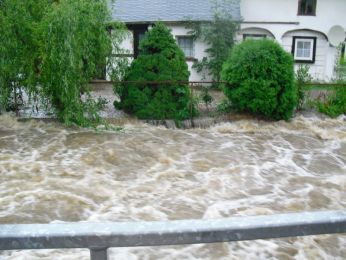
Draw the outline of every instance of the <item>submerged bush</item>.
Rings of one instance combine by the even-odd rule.
[[[317,107],[318,105],[319,112],[323,113],[333,118],[335,118],[343,114],[346,114],[346,87],[338,87],[335,94],[326,101],[328,102],[318,102]]]
[[[183,52],[179,48],[169,30],[163,23],[157,23],[150,31],[146,33],[146,37],[142,41],[140,45],[140,55],[133,62],[125,74],[124,81],[138,81],[139,83],[124,84],[119,86],[115,86],[115,92],[120,98],[120,102],[115,102],[115,107],[122,109],[129,113],[133,113],[138,117],[142,119],[169,119],[182,120],[190,117],[190,112],[194,113],[195,109],[190,101],[190,90],[187,84],[178,83],[162,84],[164,83],[150,84],[146,84],[142,81],[153,81],[157,82],[164,81],[189,81],[189,73]]]
[[[287,120],[292,117],[297,101],[297,95],[296,86],[294,82],[294,75],[293,60],[290,54],[284,51],[280,45],[270,40],[247,40],[237,46],[235,46],[228,59],[223,66],[222,79],[230,84],[224,85],[224,91],[231,103],[233,109],[240,112],[248,112],[257,115],[263,116],[269,119],[281,120],[282,119]]]

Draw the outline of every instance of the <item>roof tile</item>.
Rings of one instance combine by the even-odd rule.
[[[160,21],[173,22],[190,20],[199,21],[207,21],[212,20],[214,9],[213,10],[215,0],[116,0],[113,6],[113,19],[129,23],[144,22],[151,22]],[[216,0],[219,4],[226,8],[235,20],[240,20],[240,0]]]

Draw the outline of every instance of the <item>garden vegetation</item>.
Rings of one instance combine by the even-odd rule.
[[[317,102],[317,106],[320,112],[325,114],[333,118],[335,118],[341,115],[346,114],[346,89],[345,85],[344,87],[341,86],[336,89],[334,94],[329,97],[326,102]],[[336,82],[342,84],[346,84],[346,62],[345,58],[342,54],[339,61],[337,62],[335,70],[336,70]]]
[[[187,83],[189,79],[189,73],[184,54],[178,46],[169,29],[162,23],[156,23],[152,29],[147,32],[145,37],[140,44],[140,52],[138,58],[134,60],[126,72],[123,80],[131,83],[129,84],[121,84],[115,86],[115,92],[119,97],[121,101],[114,103],[116,108],[123,109],[127,112],[135,115],[141,119],[153,119],[157,120],[172,119],[178,121],[186,119],[196,112],[191,100],[191,96],[190,89]],[[163,81],[170,82],[174,81],[176,83],[159,83]],[[146,83],[148,81],[157,83]]]
[[[297,91],[294,76],[293,59],[291,55],[282,49],[280,45],[271,40],[247,40],[233,48],[229,57],[223,67],[221,79],[229,83],[224,86],[224,91],[230,102],[233,109],[239,112],[243,112],[250,113],[270,119],[277,120],[289,120],[292,116],[297,103]]]
[[[213,19],[209,22],[202,22],[188,21],[185,28],[189,29],[189,34],[192,35],[195,40],[200,40],[208,46],[205,51],[207,55],[193,64],[193,68],[204,76],[209,75],[213,81],[219,82],[221,77],[220,73],[223,65],[229,55],[229,53],[235,44],[235,36],[240,26],[240,21],[235,21],[226,7],[229,5],[228,0],[223,0],[224,4],[220,4],[219,1],[213,1],[213,11],[214,9]]]
[[[88,83],[98,72],[101,64],[104,68],[107,63],[114,63],[111,59],[112,45],[116,47],[123,37],[120,25],[114,24],[118,29],[116,34],[111,34],[105,29],[110,26],[111,19],[107,0],[62,0],[58,1],[48,0],[0,0],[0,65],[1,69],[0,76],[0,110],[18,110],[17,99],[23,91],[32,98],[39,99],[48,103],[52,106],[58,118],[66,124],[75,124],[85,126],[100,119],[98,112],[101,104],[91,98]]]

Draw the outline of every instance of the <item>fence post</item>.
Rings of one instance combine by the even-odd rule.
[[[96,249],[92,248],[94,249],[90,249],[90,259],[93,260],[108,260],[108,255],[107,248],[100,248]]]
[[[193,119],[193,99],[194,95],[193,84],[191,84],[190,87],[190,117],[191,127],[193,128],[195,127]]]

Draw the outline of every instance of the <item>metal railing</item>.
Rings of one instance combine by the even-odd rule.
[[[0,225],[0,250],[52,249],[89,248],[92,260],[103,260],[108,259],[107,249],[117,247],[157,246],[224,242],[291,237],[326,234],[346,233],[346,210],[344,211],[314,212],[283,214],[269,216],[235,217],[222,219],[202,220],[191,220],[160,222],[145,222],[103,223],[77,223],[55,224],[9,225]]]

